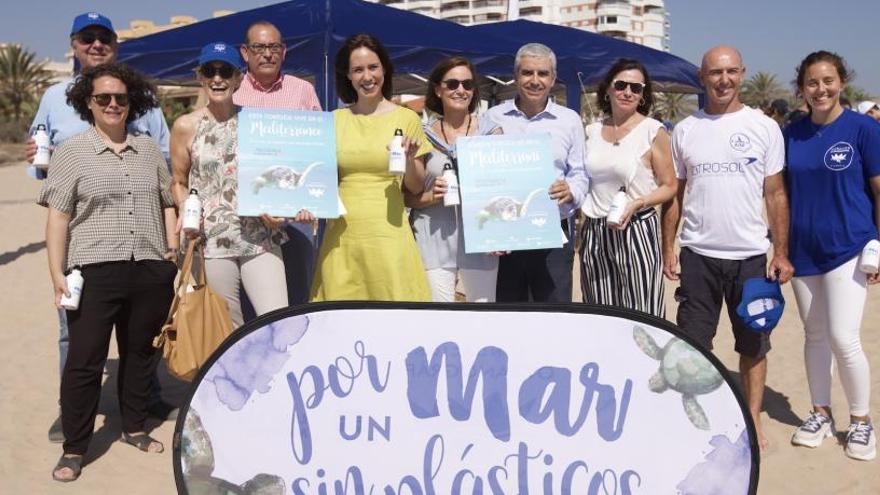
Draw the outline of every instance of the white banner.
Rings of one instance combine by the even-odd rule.
[[[352,304],[313,305],[275,314],[235,334],[202,372],[177,427],[174,460],[181,493],[215,493],[219,487],[233,493],[342,495],[529,494],[754,494],[758,476],[753,427],[726,373],[704,354],[673,335],[675,327],[660,320],[627,312],[578,306],[565,313],[544,309],[512,310],[494,306],[378,305]]]

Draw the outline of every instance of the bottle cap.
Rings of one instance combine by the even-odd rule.
[[[189,192],[192,195],[198,195],[198,193],[196,189],[195,188],[191,188]]]
[[[394,136],[403,136],[403,134],[402,129],[398,128],[394,130]]]
[[[448,162],[446,162],[443,167],[443,169],[444,171],[449,170],[453,170],[452,164]]]
[[[46,130],[46,126],[43,124],[39,124],[36,126],[36,130],[39,131],[44,131]]]
[[[626,187],[624,186],[622,186],[620,187],[618,192],[624,192],[625,194],[626,190]]]

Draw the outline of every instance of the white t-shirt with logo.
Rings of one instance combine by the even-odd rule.
[[[775,175],[783,170],[785,160],[783,138],[778,124],[758,110],[746,106],[735,112],[717,115],[708,114],[701,110],[676,125],[672,134],[671,145],[677,178],[687,180],[682,210],[683,222],[679,243],[701,255],[721,259],[740,260],[768,252],[770,244],[767,225],[762,215],[764,203],[763,190],[765,177]]]

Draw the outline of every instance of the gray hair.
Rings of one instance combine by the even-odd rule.
[[[514,68],[514,72],[516,75],[519,71],[521,60],[526,57],[544,58],[549,59],[551,67],[551,71],[554,77],[556,76],[556,56],[552,49],[545,45],[540,43],[527,43],[518,49],[515,57]]]

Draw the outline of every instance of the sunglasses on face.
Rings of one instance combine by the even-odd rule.
[[[453,91],[458,89],[460,84],[466,91],[472,91],[475,85],[473,79],[457,80],[459,79],[448,79],[441,82],[448,89]]]
[[[93,44],[96,40],[101,42],[101,44],[108,45],[114,43],[116,40],[116,34],[106,31],[83,31],[75,35],[75,38],[81,43],[88,45]]]
[[[213,79],[218,73],[222,79],[231,79],[235,73],[235,68],[227,64],[217,65],[211,65],[207,64],[201,66],[198,71],[205,79]]]
[[[91,97],[99,106],[104,107],[108,106],[112,99],[120,107],[127,107],[129,102],[129,96],[126,94],[103,93],[99,94],[91,95]]]
[[[617,91],[624,91],[628,85],[632,93],[637,95],[642,93],[645,87],[645,84],[637,82],[631,82],[620,80],[615,80],[612,84],[613,88]]]
[[[272,43],[268,44],[258,43],[247,45],[250,50],[255,53],[263,53],[267,51],[271,53],[280,53],[284,50],[285,46],[280,43]]]

